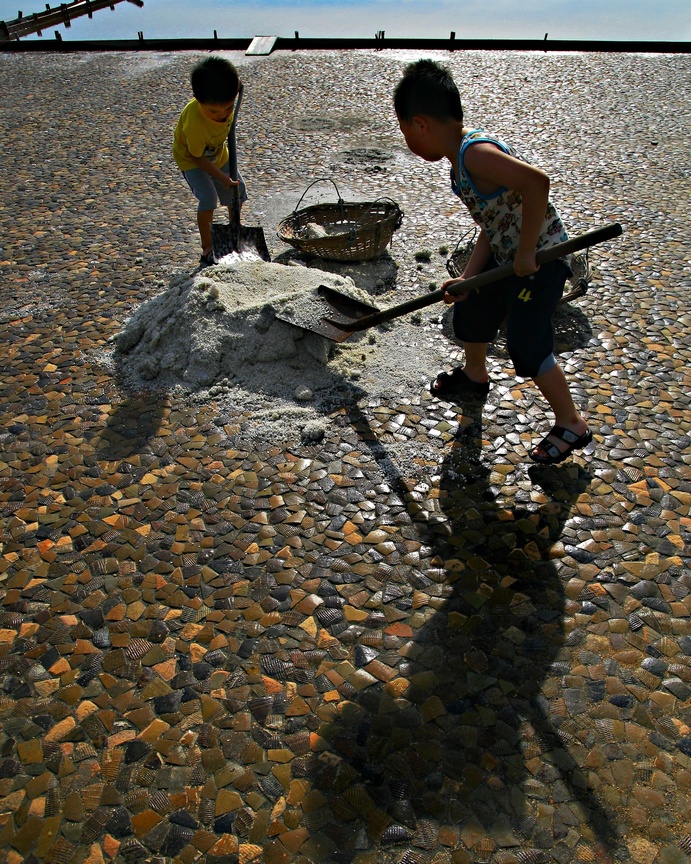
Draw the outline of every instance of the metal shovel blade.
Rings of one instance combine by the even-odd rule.
[[[271,261],[263,229],[258,226],[244,226],[234,222],[230,224],[212,223],[211,227],[212,241],[214,257],[218,260],[232,253],[245,253],[254,255],[260,259],[269,262]]]
[[[348,328],[360,319],[378,312],[376,308],[321,284],[315,291],[309,293],[278,308],[275,313],[277,318],[298,327],[315,333],[335,342],[344,342],[354,331]]]

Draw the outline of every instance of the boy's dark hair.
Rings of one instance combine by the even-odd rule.
[[[190,77],[193,94],[198,101],[204,104],[220,104],[232,101],[236,97],[239,87],[239,76],[233,64],[223,58],[211,56],[196,65],[193,69]]]
[[[403,77],[394,90],[394,108],[400,118],[408,122],[416,115],[427,115],[442,121],[450,118],[463,122],[463,111],[460,95],[450,71],[445,67],[429,59],[422,59],[405,67]]]

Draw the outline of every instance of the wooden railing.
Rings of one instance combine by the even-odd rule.
[[[41,36],[42,30],[51,27],[62,25],[69,27],[72,19],[86,15],[91,18],[93,13],[107,7],[114,10],[116,4],[124,0],[72,0],[72,2],[61,4],[52,8],[47,3],[44,11],[25,15],[20,11],[17,18],[9,21],[0,21],[0,43],[19,39],[24,36],[36,33]],[[144,4],[143,0],[126,0],[141,8]]]

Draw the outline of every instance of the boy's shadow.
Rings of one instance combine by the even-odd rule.
[[[347,695],[349,700],[320,732],[329,741],[332,752],[315,763],[313,780],[340,819],[324,829],[340,850],[331,855],[334,861],[350,862],[358,849],[406,845],[431,850],[439,847],[438,826],[444,826],[444,842],[461,839],[479,860],[489,860],[495,839],[505,846],[556,847],[579,828],[568,804],[576,804],[594,837],[609,853],[617,847],[613,825],[565,744],[575,740],[568,705],[558,698],[551,705],[541,691],[563,645],[570,644],[564,629],[565,590],[550,555],[577,498],[591,481],[586,471],[574,465],[531,470],[532,490],[516,494],[514,502],[500,505],[481,456],[482,423],[479,405],[449,449],[442,467],[437,520],[427,519],[427,534],[420,539],[432,547],[434,567],[413,574],[412,609],[435,609],[417,631],[395,626],[397,615],[372,614],[354,650],[355,664],[381,681]],[[383,600],[395,611],[409,611],[394,574],[381,588]],[[407,494],[408,511],[415,518],[422,502]]]

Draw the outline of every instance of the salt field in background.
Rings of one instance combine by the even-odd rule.
[[[220,38],[243,38],[261,34],[292,37],[297,30],[303,38],[371,38],[382,29],[391,38],[445,38],[454,30],[457,39],[542,39],[548,33],[550,39],[602,41],[687,41],[691,36],[691,5],[685,0],[664,0],[656,4],[643,0],[618,0],[605,4],[598,0],[550,2],[535,0],[521,4],[508,0],[495,0],[489,4],[481,0],[418,0],[361,2],[346,0],[319,2],[249,2],[233,3],[228,0],[200,0],[194,3],[165,0],[145,0],[143,8],[124,2],[94,14],[93,19],[83,18],[74,21],[69,29],[59,28],[62,38],[72,40],[136,39],[140,31],[149,39],[174,38],[212,38],[215,29]],[[0,20],[12,20],[20,7],[25,16],[44,10],[45,4],[36,0],[0,0]],[[55,38],[52,29],[41,38]]]

